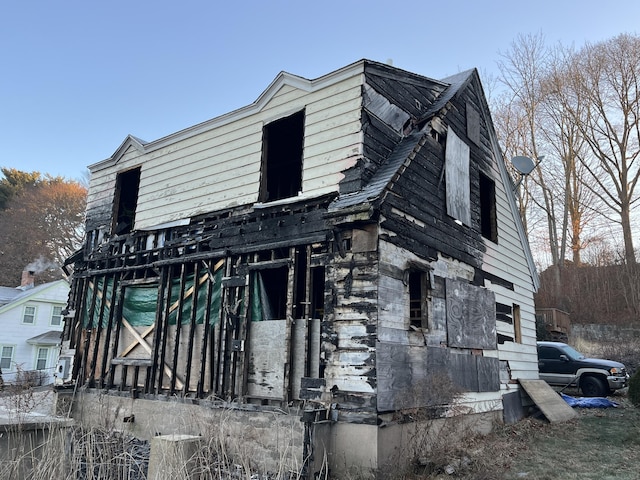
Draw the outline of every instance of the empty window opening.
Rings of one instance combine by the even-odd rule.
[[[324,315],[324,302],[325,280],[325,267],[317,267],[311,269],[311,314],[312,318],[322,319]]]
[[[480,189],[481,231],[482,236],[495,243],[498,241],[496,204],[495,191],[495,182],[481,172],[479,185]]]
[[[283,267],[257,271],[255,276],[254,295],[252,303],[252,318],[254,321],[286,319],[287,307],[288,268]]]
[[[409,310],[410,326],[417,328],[428,328],[427,302],[428,282],[428,273],[416,270],[411,270],[409,273],[408,283],[409,291]]]
[[[263,160],[260,200],[264,202],[277,200],[296,196],[301,191],[302,183],[302,167],[304,132],[304,110],[295,114],[273,122],[264,127]]]
[[[114,199],[114,234],[125,234],[130,232],[133,228],[138,198],[138,194],[140,178],[140,167],[117,174],[116,187]]]

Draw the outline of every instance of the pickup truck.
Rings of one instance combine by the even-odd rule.
[[[579,387],[583,394],[590,397],[599,397],[609,395],[612,391],[627,387],[629,378],[625,366],[621,363],[610,360],[587,358],[564,342],[537,342],[539,377],[551,385],[566,387],[570,386]]]

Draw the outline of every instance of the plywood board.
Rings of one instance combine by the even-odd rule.
[[[451,279],[446,279],[446,308],[448,340],[451,347],[484,349],[491,350],[496,349],[497,342],[496,325],[495,297],[492,291],[466,283]]]
[[[529,396],[540,409],[547,419],[552,423],[561,422],[573,419],[577,416],[576,412],[543,380],[530,380],[520,379],[519,382]]]
[[[248,344],[249,364],[247,387],[249,396],[254,397],[272,399],[282,399],[284,395],[284,376],[287,352],[286,345],[286,320],[272,320],[271,321],[253,322],[250,327]]]

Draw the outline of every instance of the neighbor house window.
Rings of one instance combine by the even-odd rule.
[[[427,302],[428,288],[428,273],[420,270],[410,270],[408,276],[409,300],[409,310],[410,326],[417,328],[428,328]]]
[[[480,191],[481,229],[482,236],[495,243],[498,241],[496,204],[495,191],[495,182],[481,172],[480,173],[480,179],[479,183]]]
[[[49,348],[44,347],[40,347],[39,349],[38,347],[35,369],[38,370],[43,370],[47,368],[47,365],[49,353]]]
[[[11,370],[13,361],[13,357],[15,348],[14,346],[0,345],[0,369],[7,371]]]
[[[267,202],[297,196],[302,187],[302,166],[304,135],[304,110],[297,113],[270,123],[264,127],[263,136],[263,156],[262,161],[260,201]]]
[[[62,323],[62,306],[53,306],[52,309],[52,314],[50,322],[51,327],[52,326],[60,326]]]
[[[35,323],[36,311],[36,307],[34,306],[26,306],[24,307],[23,318],[23,323],[26,324],[33,324]]]
[[[123,172],[117,174],[116,185],[113,208],[114,216],[113,233],[117,234],[124,234],[129,233],[133,229],[135,218],[135,213],[137,206],[139,185],[140,181],[140,167]]]

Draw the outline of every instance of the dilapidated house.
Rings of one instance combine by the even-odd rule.
[[[533,293],[537,287],[537,276],[512,192],[513,184],[502,158],[477,70],[470,70],[439,81],[382,64],[363,59],[312,81],[282,72],[253,104],[149,143],[129,135],[110,158],[92,165],[84,247],[72,257],[74,278],[64,336],[72,385],[114,394],[123,392],[137,399],[188,398],[194,401],[215,398],[259,407],[305,405],[325,412],[331,439],[328,448],[356,461],[374,469],[388,460],[394,413],[426,405],[430,379],[443,373],[464,391],[462,399],[469,412],[499,414],[510,420],[520,417],[519,378],[537,378]]]

